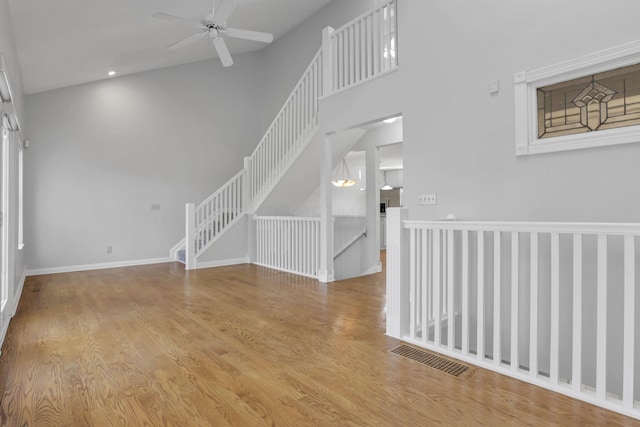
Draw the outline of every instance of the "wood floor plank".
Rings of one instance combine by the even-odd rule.
[[[640,422],[476,367],[459,379],[389,352],[400,343],[385,335],[385,286],[383,273],[329,284],[256,266],[243,265],[186,272],[180,264],[168,264],[30,277],[26,281],[18,310],[9,328],[0,359],[0,415],[3,426],[285,426],[568,425],[601,425],[638,426]]]

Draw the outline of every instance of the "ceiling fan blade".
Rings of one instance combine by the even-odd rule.
[[[273,35],[268,33],[254,31],[234,28],[227,28],[227,36],[237,38],[267,43],[271,43],[273,40]]]
[[[194,28],[201,28],[201,23],[193,21],[175,16],[167,14],[160,12],[156,12],[151,17],[163,20],[169,22],[178,24],[187,25]]]
[[[213,44],[224,67],[228,67],[233,64],[233,60],[224,40],[224,39],[218,37],[213,39]]]
[[[207,33],[196,33],[184,39],[172,44],[171,45],[167,47],[167,49],[172,50],[176,50],[203,38],[206,34]]]
[[[222,0],[222,2],[219,6],[215,12],[213,19],[213,25],[223,25],[227,20],[237,5],[235,0]]]

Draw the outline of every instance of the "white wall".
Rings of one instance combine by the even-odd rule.
[[[33,143],[26,160],[27,169],[26,192],[28,267],[31,271],[93,264],[165,258],[168,249],[183,236],[184,202],[199,202],[240,169],[243,155],[249,155],[321,44],[321,29],[328,25],[339,26],[373,6],[375,0],[350,0],[333,2],[262,52],[237,56],[233,69],[223,69],[217,61],[174,67],[32,95],[26,98],[30,128],[27,136]],[[151,211],[150,204],[160,204],[160,211]],[[113,254],[107,254],[107,246],[113,247]]]
[[[23,97],[22,78],[16,49],[9,5],[7,0],[0,0],[0,53],[4,54],[6,58],[15,99],[14,103],[21,119],[24,118],[24,104]]]
[[[513,74],[517,72],[546,66],[635,40],[640,39],[636,18],[640,12],[640,3],[627,0],[598,1],[594,0],[558,2],[547,0],[489,0],[480,2],[441,0],[426,2],[399,0],[399,64],[395,103],[401,105],[404,121],[404,203],[411,219],[437,219],[453,213],[462,220],[498,220],[640,222],[640,201],[634,188],[640,180],[640,144],[520,157],[515,157],[515,143]],[[612,288],[608,299],[610,318],[608,333],[609,349],[620,348],[620,331],[610,326],[620,322],[621,288]],[[436,192],[438,201],[437,206],[417,206],[417,196]],[[570,307],[570,281],[565,277],[561,284],[562,307]],[[608,359],[610,372],[618,372],[620,352],[610,352],[616,356]],[[489,95],[489,83],[499,80],[501,89],[497,95]],[[587,297],[585,312],[595,313],[595,298]],[[590,353],[583,362],[587,372],[595,361]],[[595,296],[593,283],[585,283],[585,295]],[[585,348],[595,348],[594,336],[585,337]],[[620,383],[620,375],[613,373],[610,380],[616,390]],[[565,322],[560,335],[566,338],[570,333]],[[528,304],[528,295],[523,295],[523,303]]]
[[[405,194],[411,217],[417,219],[438,218],[452,212],[462,219],[490,220],[619,221],[637,222],[640,218],[640,199],[633,197],[629,185],[640,179],[637,161],[640,156],[640,144],[522,157],[515,157],[513,75],[517,72],[549,65],[640,38],[636,18],[640,12],[640,3],[627,0],[598,1],[594,0],[561,2],[532,0],[514,2],[509,0],[491,0],[479,2],[441,0],[426,2],[400,0],[399,11],[401,37],[400,54],[400,89],[405,121]],[[417,195],[426,193],[438,193],[438,206],[417,206]],[[490,96],[488,85],[498,79],[502,90],[498,95]]]
[[[269,126],[293,88],[300,78],[321,46],[323,29],[329,25],[336,29],[370,9],[374,8],[377,0],[334,0],[298,26],[290,31],[268,47],[262,51],[264,58],[264,67],[263,71],[267,82],[263,96],[262,126],[264,130]]]
[[[169,249],[184,236],[184,203],[189,202],[199,203],[243,167],[243,157],[249,155],[259,140],[259,99],[262,85],[260,56],[236,55],[234,68],[225,69],[216,60],[162,69],[28,96],[26,100],[29,127],[27,134],[31,144],[26,161],[26,236],[28,251],[28,269],[33,270],[101,263],[167,258]],[[151,204],[160,204],[160,211],[151,211]],[[112,246],[113,254],[107,254],[107,246]]]
[[[398,0],[399,71],[382,78],[321,101],[323,122],[327,131],[337,131],[366,122],[402,113],[404,121],[404,203],[411,219],[438,219],[452,213],[462,220],[498,220],[640,222],[640,200],[635,194],[635,183],[640,182],[640,144],[636,144],[515,158],[515,140],[513,75],[518,72],[546,66],[639,39],[636,21],[640,8],[640,3],[627,0],[554,2],[549,0],[491,0],[480,2],[456,0],[437,0],[429,2]],[[618,324],[622,298],[617,287],[609,297],[610,324]],[[417,206],[418,194],[437,193],[438,204],[434,206]],[[620,347],[620,332],[608,327],[610,348]],[[501,89],[497,95],[489,95],[489,84],[499,80]],[[595,312],[595,299],[586,299],[586,312]],[[587,357],[583,364],[587,369],[592,365],[593,357]],[[593,294],[591,284],[586,284],[585,294]],[[609,361],[610,369],[618,362],[613,356]],[[620,378],[613,375],[611,380],[618,386]],[[569,307],[571,302],[564,298],[561,305]],[[563,280],[563,297],[569,282]],[[596,343],[587,339],[586,345],[592,348]]]

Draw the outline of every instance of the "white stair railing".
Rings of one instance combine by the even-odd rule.
[[[282,174],[294,159],[310,136],[318,129],[318,115],[319,105],[318,100],[322,93],[322,54],[320,50],[315,56],[263,137],[257,147],[245,163],[249,174],[248,187],[249,200],[253,206],[258,205],[271,190]]]
[[[320,263],[320,218],[292,217],[275,217],[255,217],[256,223],[256,264],[317,279]]]
[[[211,246],[217,237],[221,235],[229,226],[236,222],[245,211],[244,190],[245,171],[242,170],[195,208],[191,204],[187,204],[187,220],[186,259],[187,269],[195,268],[195,260],[199,254],[203,252]]]
[[[197,255],[203,252],[235,222],[241,214],[252,211],[261,204],[319,127],[319,99],[391,71],[397,68],[396,0],[390,0],[335,31],[329,27],[324,31],[322,47],[315,56],[252,154],[246,158],[243,170],[196,208],[193,204],[186,204],[186,220],[185,254],[187,269],[196,268]]]
[[[323,46],[325,57],[325,96],[351,87],[396,69],[398,65],[397,44],[397,0],[391,0],[385,2],[371,11],[353,20],[336,30],[326,29]]]
[[[640,409],[636,403],[640,380],[640,363],[635,355],[639,333],[636,328],[638,272],[640,265],[637,247],[640,234],[640,224],[532,223],[406,221],[406,210],[390,209],[387,213],[388,228],[387,241],[387,334],[407,341],[588,402],[640,419]]]

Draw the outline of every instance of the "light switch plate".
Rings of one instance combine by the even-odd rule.
[[[420,195],[418,198],[418,204],[421,205],[436,205],[437,203],[437,198],[436,194],[426,194],[424,195]]]

